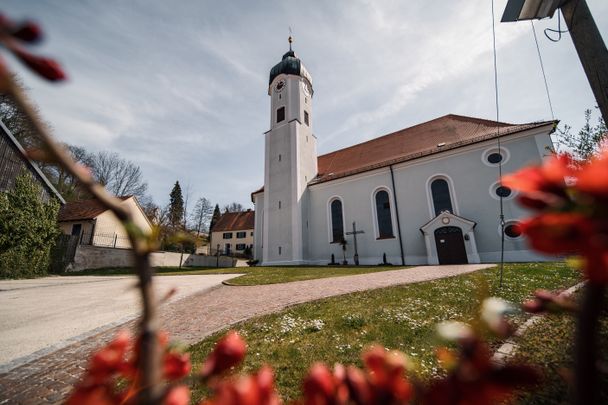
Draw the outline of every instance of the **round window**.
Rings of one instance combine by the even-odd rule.
[[[495,167],[499,165],[499,164],[504,165],[509,161],[510,155],[509,150],[501,146],[500,148],[494,147],[485,150],[480,156],[482,161],[486,166]]]
[[[502,155],[498,152],[496,152],[489,154],[487,157],[487,161],[492,164],[496,164],[500,163],[503,159]]]
[[[510,223],[505,225],[504,231],[505,235],[510,238],[517,238],[521,236],[522,234],[521,227],[516,223]]]
[[[504,198],[508,197],[512,194],[512,190],[508,187],[504,186],[500,186],[496,188],[495,193],[498,197],[500,197]]]

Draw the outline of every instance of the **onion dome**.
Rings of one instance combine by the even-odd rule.
[[[297,75],[302,77],[308,81],[312,88],[312,79],[306,68],[304,66],[300,59],[296,56],[295,52],[291,48],[292,37],[289,37],[290,48],[288,52],[283,55],[282,60],[271,69],[269,79],[269,85],[272,84],[273,80],[278,76],[282,74],[293,75]]]

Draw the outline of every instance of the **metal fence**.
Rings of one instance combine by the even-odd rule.
[[[59,274],[65,272],[68,266],[74,259],[75,254],[79,241],[78,235],[70,235],[60,234],[57,239],[56,242],[51,251],[51,255],[50,272],[52,273]]]
[[[235,258],[250,259],[252,258],[252,253],[249,254],[245,252],[247,251],[235,251],[231,249],[225,249],[220,248],[219,251],[216,247],[215,249],[212,248],[207,249],[209,250],[208,255],[211,256],[227,256]],[[252,251],[251,247],[250,250]]]
[[[86,245],[103,247],[122,248],[130,248],[131,246],[130,241],[128,237],[119,235],[115,233],[81,233],[79,241],[79,245]]]

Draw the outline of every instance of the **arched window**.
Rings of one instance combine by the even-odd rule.
[[[446,211],[453,213],[453,210],[448,182],[444,179],[435,179],[431,184],[431,191],[433,204],[435,215],[439,215],[441,212]]]
[[[390,238],[394,237],[393,232],[390,204],[388,192],[384,190],[380,190],[375,194],[376,211],[378,227],[378,238]]]
[[[331,202],[330,207],[331,215],[332,239],[332,243],[339,243],[344,237],[344,226],[343,219],[342,202],[338,199],[336,199]]]

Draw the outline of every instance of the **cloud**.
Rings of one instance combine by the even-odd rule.
[[[45,84],[27,73],[23,76],[36,102],[61,139],[94,150],[113,150],[141,166],[155,200],[163,205],[175,180],[191,184],[194,191],[221,205],[233,201],[249,203],[249,193],[263,183],[263,135],[269,125],[268,72],[287,49],[288,26],[294,30],[294,48],[312,74],[315,88],[313,119],[321,153],[346,146],[451,112],[488,118],[494,115],[490,5],[486,0],[441,2],[386,0],[318,1],[221,2],[188,0],[177,3],[158,0],[60,2],[7,0],[4,6],[17,16],[32,16],[40,21],[49,35],[39,52],[59,57],[71,76],[68,84],[58,87]],[[538,69],[536,50],[528,23],[497,24],[501,118],[515,122],[547,118],[546,98]],[[542,28],[555,25],[555,19],[537,23],[556,112],[574,127],[582,120],[582,110],[595,104],[568,36],[555,45],[542,38]],[[608,22],[608,4],[602,0],[587,1],[604,36]],[[497,1],[497,20],[504,4]]]

